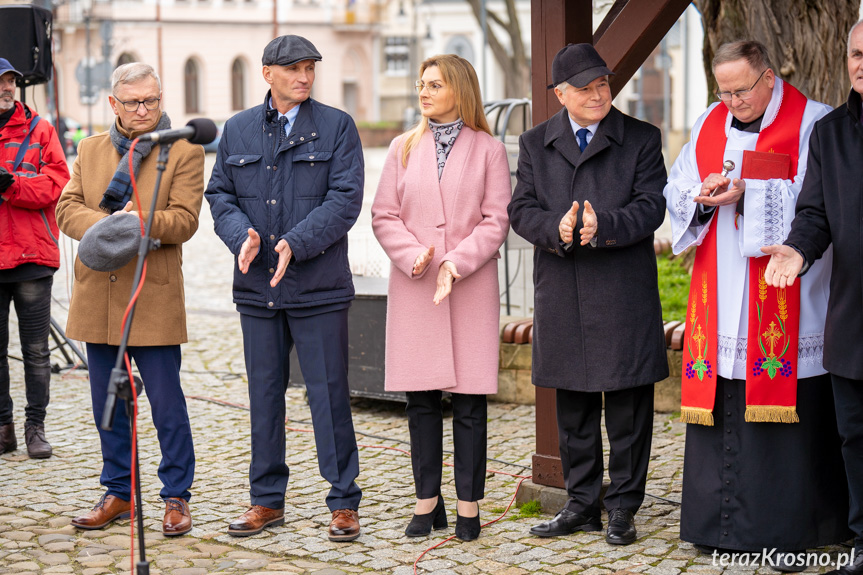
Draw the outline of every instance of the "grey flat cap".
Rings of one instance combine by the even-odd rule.
[[[132,213],[120,212],[103,218],[87,230],[81,240],[78,247],[78,256],[83,264],[92,270],[104,272],[118,270],[130,262],[138,252],[141,236],[141,230],[138,216]]]
[[[273,40],[265,47],[262,58],[262,64],[266,66],[275,65],[288,66],[304,60],[310,60],[321,61],[322,57],[313,44],[305,38],[295,35],[284,35]]]
[[[570,85],[576,88],[585,87],[598,77],[615,74],[607,67],[606,63],[591,44],[587,43],[579,44],[569,44],[560,50],[554,58],[552,65],[552,84],[548,88],[555,87],[565,81]]]

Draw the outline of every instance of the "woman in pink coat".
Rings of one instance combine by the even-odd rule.
[[[457,509],[456,536],[463,540],[475,540],[480,532],[478,500],[483,499],[486,468],[487,414],[486,394],[497,392],[500,299],[497,266],[500,248],[508,231],[507,206],[511,196],[510,174],[503,144],[492,137],[484,114],[476,73],[467,61],[455,55],[439,55],[422,62],[417,87],[423,117],[418,126],[392,141],[372,208],[374,233],[392,262],[389,282],[386,337],[386,390],[405,391],[417,498],[414,515],[406,530],[406,536],[423,536],[448,525],[441,493],[443,416],[441,400],[443,389],[452,394]]]

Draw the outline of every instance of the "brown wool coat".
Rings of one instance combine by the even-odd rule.
[[[180,139],[174,144],[163,176],[151,235],[161,241],[161,248],[148,254],[146,282],[139,297],[130,334],[129,346],[176,345],[187,341],[182,263],[182,243],[190,239],[197,230],[204,186],[204,153],[201,147]],[[98,272],[85,267],[76,256],[74,267],[74,282],[66,333],[71,338],[82,342],[119,345],[122,335],[122,319],[130,298],[137,257],[121,269],[110,272]],[[56,211],[58,225],[63,233],[76,240],[80,240],[88,228],[107,215],[98,206],[121,158],[111,142],[108,131],[82,140],[71,178],[61,194]],[[156,146],[140,165],[137,183],[141,204],[149,211],[155,183],[158,150]],[[133,193],[133,210],[138,211],[139,207]],[[125,134],[134,137],[140,133]]]

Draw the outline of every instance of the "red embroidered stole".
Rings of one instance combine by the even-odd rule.
[[[800,290],[800,282],[781,290],[766,286],[764,273],[769,257],[749,258],[748,332],[746,378],[746,421],[797,423],[796,402]],[[715,214],[702,244],[697,248],[690,289],[683,356],[681,422],[713,425],[713,410],[715,402],[718,336],[716,227],[718,223]],[[793,179],[797,172],[800,127],[807,99],[786,81],[783,87],[783,98],[776,119],[759,133],[755,151],[788,154],[791,158],[791,170],[785,179]],[[696,160],[702,181],[711,173],[717,173],[721,170],[727,139],[725,128],[728,112],[727,106],[719,105],[706,118],[696,144]]]

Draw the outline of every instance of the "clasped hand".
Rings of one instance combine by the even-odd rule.
[[[248,272],[250,265],[257,255],[259,251],[261,242],[259,234],[253,228],[249,228],[247,237],[242,246],[237,260],[240,271],[244,274]],[[292,256],[292,251],[288,243],[284,239],[280,239],[274,250],[279,254],[279,258],[276,270],[270,284],[271,287],[276,287],[284,275]]]
[[[712,173],[707,176],[702,184],[699,195],[692,199],[695,202],[703,205],[706,207],[715,207],[727,205],[736,204],[744,193],[746,185],[743,179],[734,178],[733,180],[718,173]]]
[[[597,232],[598,222],[596,214],[589,201],[585,200],[582,218],[583,227],[579,230],[580,236],[580,245],[587,245],[595,236]],[[562,218],[559,225],[559,236],[562,242],[568,244],[573,241],[573,235],[575,227],[577,223],[577,214],[579,207],[579,203],[574,201],[570,210]]]

